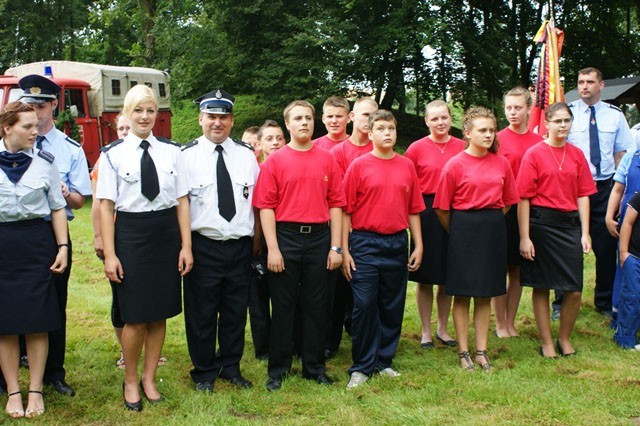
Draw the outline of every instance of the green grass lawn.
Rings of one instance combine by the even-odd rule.
[[[248,326],[242,369],[244,375],[254,383],[254,389],[241,391],[224,382],[216,383],[215,393],[210,395],[196,393],[189,376],[190,365],[182,316],[170,319],[164,353],[169,362],[158,370],[159,390],[166,396],[167,402],[153,407],[146,403],[142,413],[126,412],[123,407],[121,392],[123,371],[115,368],[118,348],[110,323],[110,288],[102,273],[102,265],[93,253],[88,204],[71,224],[75,258],[70,284],[68,309],[67,380],[78,392],[74,398],[63,397],[45,387],[46,414],[33,422],[51,425],[155,424],[172,425],[233,424],[411,424],[554,424],[569,425],[640,424],[640,380],[638,368],[639,353],[621,350],[613,343],[608,323],[593,310],[593,256],[587,256],[583,303],[573,337],[578,356],[559,360],[545,360],[538,355],[537,332],[531,309],[530,291],[525,289],[518,319],[519,338],[499,340],[491,333],[488,352],[495,367],[490,374],[460,371],[455,349],[439,346],[427,352],[419,348],[420,325],[415,304],[415,284],[409,284],[402,337],[394,364],[402,376],[395,379],[376,377],[357,390],[345,391],[350,363],[350,340],[346,336],[337,357],[328,362],[328,374],[338,381],[333,387],[323,387],[299,378],[300,366],[294,361],[293,375],[278,393],[268,393],[265,388],[266,362],[255,360]],[[26,386],[26,376],[23,369],[21,382]]]

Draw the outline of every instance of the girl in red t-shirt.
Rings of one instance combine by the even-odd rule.
[[[548,130],[548,137],[527,151],[523,158],[517,182],[521,198],[518,207],[518,218],[520,233],[520,252],[524,259],[521,268],[521,285],[533,287],[532,304],[541,340],[540,355],[551,358],[556,358],[556,349],[561,356],[575,355],[575,351],[569,339],[579,310],[583,279],[583,253],[590,251],[589,228],[589,196],[597,191],[584,155],[577,147],[567,143],[566,138],[571,128],[573,117],[569,107],[561,101],[550,106],[545,113],[545,124]],[[555,349],[552,341],[549,311],[549,289],[562,290],[564,294],[561,308],[560,325]]]
[[[467,146],[464,151],[455,156],[444,166],[439,182],[434,202],[434,208],[444,228],[449,231],[449,242],[447,255],[446,294],[455,296],[453,304],[453,318],[460,349],[459,355],[461,367],[468,371],[475,367],[468,353],[468,336],[470,299],[474,298],[474,323],[476,339],[475,360],[485,371],[489,371],[491,367],[487,352],[487,345],[490,316],[490,298],[506,293],[506,229],[504,213],[519,200],[512,171],[506,159],[496,154],[498,144],[495,137],[496,123],[494,115],[488,109],[477,107],[467,111],[463,120],[463,132]]]

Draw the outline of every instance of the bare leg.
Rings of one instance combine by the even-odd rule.
[[[114,332],[118,341],[121,346],[122,344],[122,338],[123,328],[119,327],[114,327]]]
[[[47,333],[35,333],[25,335],[27,351],[29,359],[29,364],[30,382],[29,391],[42,391],[44,371],[48,353],[49,342]],[[28,403],[26,412],[38,415],[43,413],[45,408],[44,405],[43,394],[31,392],[28,395]]]
[[[476,297],[474,300],[474,323],[476,338],[476,350],[479,351],[486,350],[487,348],[489,327],[491,310],[490,298],[482,298]]]
[[[469,309],[470,298],[455,295],[453,303],[453,318],[454,326],[458,340],[460,353],[469,351],[468,350]],[[466,363],[464,360],[460,360],[462,366],[466,368]]]
[[[416,288],[416,300],[422,328],[421,335],[421,343],[432,342],[431,323],[431,319],[433,300],[433,286],[428,284],[417,283]]]
[[[491,300],[491,304],[493,305],[494,317],[495,315],[496,333],[497,337],[502,338],[510,337],[509,336],[506,323],[506,317],[507,295],[503,295],[501,296],[493,297]]]
[[[147,324],[147,331],[145,339],[145,351],[144,364],[142,376],[142,381],[146,395],[149,399],[159,399],[161,396],[156,387],[155,380],[155,375],[158,364],[158,360],[164,343],[166,331],[166,321],[162,320]]]
[[[548,357],[555,357],[556,355],[551,332],[549,309],[549,289],[543,289],[533,288],[532,295],[532,305],[540,337],[543,356]]]
[[[522,288],[520,284],[520,266],[508,266],[508,286],[506,298],[506,303],[505,320],[507,331],[510,337],[517,337],[519,335],[515,327],[515,321],[522,293]]]
[[[581,292],[565,292],[563,298],[561,307],[560,328],[559,326],[558,340],[562,348],[565,355],[569,354],[576,352],[570,341],[570,337],[578,314],[580,309]]]
[[[19,358],[19,344],[17,335],[0,336],[0,364],[7,386],[7,393],[10,394],[20,391],[18,378]],[[22,401],[22,397],[19,393],[7,398],[6,411],[12,417],[24,417],[24,411]]]
[[[448,319],[451,309],[452,297],[447,295],[446,296],[445,286],[438,285],[437,288],[436,305],[437,303],[437,315],[438,319],[437,324],[437,335],[441,337],[444,340],[453,340],[447,331],[447,327]]]
[[[137,369],[147,329],[147,323],[127,323],[123,329],[122,338],[123,355],[125,362],[125,400],[129,402],[134,403],[140,400],[140,396],[138,388],[138,376]]]

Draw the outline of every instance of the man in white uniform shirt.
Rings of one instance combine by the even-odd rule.
[[[191,373],[197,391],[212,392],[216,378],[220,377],[241,388],[248,388],[253,385],[241,375],[239,365],[243,352],[251,269],[255,222],[252,204],[253,189],[259,173],[259,167],[252,148],[247,144],[231,139],[229,135],[233,126],[233,96],[219,88],[195,100],[200,106],[199,122],[204,135],[184,146],[182,153],[185,165],[189,190],[194,266],[184,283],[184,303],[186,330],[189,353],[194,367]]]

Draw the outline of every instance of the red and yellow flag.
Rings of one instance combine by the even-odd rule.
[[[554,26],[553,21],[544,21],[534,38],[534,42],[541,44],[541,52],[538,70],[538,76],[535,88],[535,92],[533,106],[530,116],[528,127],[531,130],[542,135],[546,135],[546,128],[544,124],[544,113],[548,106],[555,102],[564,101],[564,93],[560,78],[559,63],[564,37],[564,32]]]

